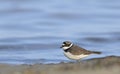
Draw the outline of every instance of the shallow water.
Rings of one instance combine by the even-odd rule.
[[[62,42],[66,40],[69,40],[80,46],[85,48],[89,50],[101,51],[103,53],[100,55],[91,55],[91,56],[86,58],[86,59],[90,58],[101,57],[111,55],[115,55],[119,56],[120,48],[119,50],[120,40],[120,9],[120,1],[118,0],[115,1],[113,0],[63,0],[58,1],[54,0],[0,0],[0,53],[0,63],[24,64],[35,63],[53,63],[66,62],[70,61],[63,55],[63,51],[59,48]]]

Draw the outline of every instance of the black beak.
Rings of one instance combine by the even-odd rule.
[[[60,45],[62,46],[60,48],[64,47],[64,45]]]

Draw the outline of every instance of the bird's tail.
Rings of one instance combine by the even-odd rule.
[[[93,54],[101,54],[101,52],[97,51],[92,51]]]

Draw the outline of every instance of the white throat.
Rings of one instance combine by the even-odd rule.
[[[69,46],[68,46],[64,47],[66,46],[62,47],[64,50],[71,48],[69,47],[72,47],[73,43]]]

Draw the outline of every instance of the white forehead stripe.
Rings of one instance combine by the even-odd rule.
[[[61,44],[64,45],[66,44]]]

